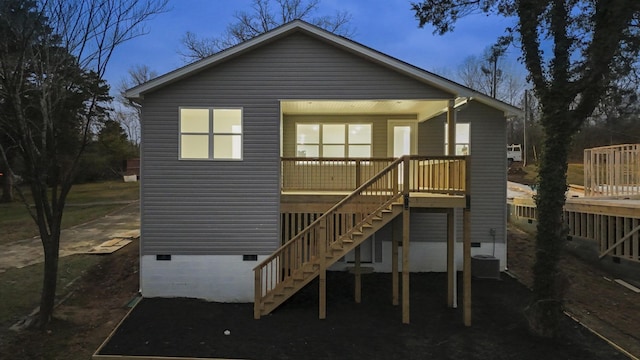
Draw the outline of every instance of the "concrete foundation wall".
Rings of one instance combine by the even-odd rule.
[[[170,260],[158,260],[154,255],[143,255],[141,259],[141,289],[143,297],[187,297],[219,302],[254,302],[254,275],[253,268],[266,257],[260,255],[257,261],[243,261],[243,256],[233,255],[173,255]],[[446,243],[412,243],[410,251],[410,268],[412,272],[446,272]],[[362,263],[362,267],[371,267],[377,272],[391,272],[391,242],[383,241],[381,262]],[[495,244],[495,257],[499,259],[501,272],[505,270],[506,260],[506,248],[504,244]],[[494,253],[493,244],[483,242],[480,247],[472,247],[472,255],[490,255]],[[462,271],[462,243],[456,243],[456,269]],[[355,264],[348,262],[338,262],[328,269],[334,271],[344,271]],[[402,270],[401,247],[399,247],[399,269]]]
[[[409,267],[411,272],[446,272],[446,243],[411,243],[410,248]],[[362,263],[361,266],[366,267],[373,268],[375,272],[392,272],[391,242],[382,241],[382,262]],[[500,263],[500,270],[504,272],[506,265],[506,248],[505,244],[497,243],[495,246],[495,257],[499,259]],[[479,247],[473,247],[471,250],[471,255],[494,255],[493,244],[489,243],[481,243]],[[456,266],[457,270],[462,271],[463,263],[462,255],[463,243],[456,243],[455,249],[456,255]],[[330,270],[342,271],[355,265],[349,262],[339,262],[330,267]],[[399,269],[402,269],[402,247],[399,247]]]
[[[140,262],[141,270],[141,289],[143,297],[188,297],[220,302],[254,302],[254,275],[253,268],[267,257],[258,255],[258,261],[243,261],[243,255],[173,255],[170,260],[159,260],[153,255],[143,255]]]

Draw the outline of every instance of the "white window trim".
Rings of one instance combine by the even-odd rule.
[[[410,155],[418,155],[418,121],[413,119],[387,119],[387,156],[393,158],[394,156],[394,148],[393,150],[394,137],[393,130],[395,126],[410,126]]]
[[[460,122],[455,124],[456,126],[461,125],[468,125],[469,129],[468,131],[468,135],[469,139],[468,142],[457,142],[456,140],[455,146],[456,150],[458,145],[467,145],[467,154],[465,155],[470,155],[471,145],[471,135],[472,127],[470,122]],[[447,129],[447,125],[445,122],[444,127],[445,127],[444,136],[444,154],[449,157],[448,150],[448,142]],[[458,130],[456,127],[456,138],[458,135]],[[460,155],[456,154],[452,154],[455,156],[460,156],[464,154]]]
[[[295,145],[294,151],[297,158],[298,148],[299,145],[318,145],[318,158],[320,159],[324,158],[323,153],[323,146],[325,145],[323,141],[323,125],[343,125],[345,129],[345,142],[342,144],[325,144],[328,145],[344,145],[345,154],[349,154],[349,145],[370,145],[370,159],[373,155],[373,143],[374,129],[373,122],[357,122],[353,123],[347,122],[295,122]],[[369,125],[371,128],[371,136],[369,144],[361,143],[349,143],[349,125]],[[302,144],[298,143],[298,125],[319,125],[319,142],[317,143]],[[367,157],[351,157],[345,156],[344,159],[367,159]]]
[[[243,107],[218,107],[180,106],[178,109],[178,160],[191,161],[243,161],[244,157],[244,111]],[[205,134],[205,133],[181,132],[181,109],[206,109],[209,113],[209,132]],[[215,109],[220,110],[240,110],[240,133],[214,133],[214,123],[213,114]],[[209,139],[208,158],[186,158],[182,157],[182,135],[207,135]],[[240,158],[214,158],[214,135],[240,135]]]

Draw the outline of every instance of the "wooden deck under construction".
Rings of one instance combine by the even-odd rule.
[[[569,230],[569,235],[589,239],[597,242],[600,250],[600,258],[607,256],[623,259],[635,262],[640,262],[640,200],[607,198],[581,197],[571,197],[566,200],[564,211],[564,218]],[[512,216],[522,219],[537,220],[537,210],[532,198],[514,198],[511,203],[513,207]]]
[[[640,263],[640,144],[621,144],[594,148],[584,150],[584,187],[580,190],[584,197],[567,197],[564,209],[564,218],[569,230],[569,236],[581,237],[595,241],[599,247],[600,258],[608,256]],[[511,203],[513,207],[511,216],[521,219],[537,220],[537,208],[529,195],[522,198],[514,198]]]

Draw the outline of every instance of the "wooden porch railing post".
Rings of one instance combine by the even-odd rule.
[[[393,172],[392,179],[392,184],[394,194],[399,192],[399,174],[397,170],[399,168],[395,168]]]
[[[261,270],[262,269],[258,268],[254,270],[255,281],[254,288],[254,319],[260,319],[261,314],[262,296],[261,289],[262,291]]]
[[[353,189],[356,189],[362,184],[361,179],[361,160],[356,160],[355,165],[355,188]]]

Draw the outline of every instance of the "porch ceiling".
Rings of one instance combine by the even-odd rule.
[[[388,114],[417,114],[417,118],[421,121],[426,120],[441,113],[447,106],[447,100],[417,100],[395,99],[393,100],[287,100],[281,101],[281,109],[283,114],[292,115],[297,115],[312,114],[316,115],[339,114],[351,115],[352,114],[373,114],[377,115]]]

